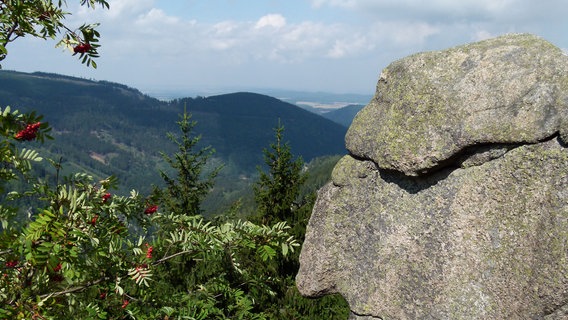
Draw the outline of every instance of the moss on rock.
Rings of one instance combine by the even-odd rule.
[[[541,38],[526,34],[504,36],[443,51],[416,54],[392,63],[381,74],[374,99],[355,118],[346,136],[346,144],[350,152],[358,157],[372,160],[381,168],[400,171],[408,175],[417,175],[434,170],[447,164],[447,160],[471,145],[501,143],[534,143],[561,132],[565,135],[568,111],[568,57],[560,50]]]
[[[319,191],[302,250],[297,285],[303,295],[314,296],[339,292],[347,299],[353,312],[352,319],[565,319],[568,315],[568,118],[568,58],[548,42],[531,35],[510,35],[439,52],[421,53],[395,62],[385,69],[378,83],[376,97],[357,116],[345,139],[352,154],[341,159],[334,169],[331,182]]]

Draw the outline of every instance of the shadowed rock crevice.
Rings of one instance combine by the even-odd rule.
[[[509,35],[438,52],[419,53],[395,62],[382,71],[375,97],[356,117],[346,136],[346,144],[351,155],[343,157],[333,170],[332,181],[320,190],[308,226],[301,254],[297,285],[303,295],[316,296],[326,293],[341,293],[349,303],[353,320],[374,319],[532,319],[555,320],[568,319],[568,147],[568,57],[550,43],[531,35]]]
[[[462,150],[446,160],[440,162],[440,165],[436,168],[433,171],[440,170],[437,168],[442,168],[449,167],[455,169],[465,169],[470,167],[482,165],[487,162],[500,158],[512,150],[525,145],[532,145],[552,140],[558,140],[561,145],[565,144],[560,139],[559,133],[556,132],[550,136],[542,138],[535,142],[528,143],[524,142],[498,143],[500,144],[490,143],[481,143],[465,147]],[[427,171],[422,173],[428,173],[432,171]]]
[[[564,301],[562,305],[555,308],[549,312],[545,313],[545,316],[542,318],[545,320],[561,320],[568,319],[568,301]]]
[[[488,162],[502,157],[510,151],[522,146],[537,144],[535,143],[509,143],[507,144],[480,144],[464,148],[458,153],[444,161],[440,162],[438,166],[427,171],[423,171],[417,176],[409,176],[395,170],[384,169],[380,169],[379,166],[370,159],[366,159],[350,154],[350,156],[359,161],[368,161],[373,163],[382,180],[392,183],[396,183],[401,188],[413,194],[429,188],[448,177],[453,171],[482,165]],[[558,140],[559,145],[566,146],[560,138],[558,133],[537,142],[538,143],[554,140]],[[361,175],[360,178],[365,178],[367,175]]]
[[[385,320],[380,317],[371,316],[371,315],[358,314],[352,313],[349,319],[364,320]]]
[[[371,159],[382,168],[403,172],[407,175],[419,175],[423,172],[431,171],[465,148],[479,144],[537,143],[559,131],[564,138],[568,129],[568,122],[566,110],[568,102],[568,57],[559,49],[539,38],[529,35],[515,35],[502,37],[438,52],[420,53],[392,63],[381,74],[374,99],[356,116],[346,135],[346,145],[350,153],[362,158]],[[464,62],[469,68],[463,68]]]

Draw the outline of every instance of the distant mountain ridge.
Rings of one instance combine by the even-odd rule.
[[[319,156],[330,154],[346,153],[343,144],[346,129],[322,117],[275,98],[254,93],[240,92],[203,98],[187,98],[176,101],[173,103],[185,104],[198,122],[196,130],[203,133],[204,140],[208,137],[223,137],[220,141],[209,141],[222,154],[229,153],[244,142],[260,142],[261,149],[268,146],[269,142],[273,140],[274,133],[272,129],[276,127],[279,121],[285,128],[285,138],[290,141],[294,153],[300,155],[307,161]],[[241,153],[234,156],[243,156]]]
[[[351,104],[353,105],[348,105],[342,108],[329,111],[321,114],[324,117],[348,128],[356,115],[365,105]]]
[[[262,151],[273,139],[273,129],[280,121],[285,127],[285,139],[289,141],[294,154],[300,155],[307,161],[319,156],[345,153],[344,142],[346,128],[327,119],[272,97],[254,93],[241,92],[207,97],[186,98],[165,102],[146,95],[135,89],[121,84],[104,81],[95,81],[54,74],[40,73],[25,73],[13,71],[0,71],[0,107],[10,106],[23,111],[37,110],[53,126],[55,141],[47,143],[43,151],[52,157],[63,156],[68,170],[86,170],[100,176],[115,174],[130,188],[138,188],[142,185],[158,182],[157,169],[164,167],[158,151],[175,152],[174,146],[166,139],[166,132],[178,132],[175,122],[185,106],[197,122],[195,133],[202,135],[203,146],[210,145],[216,149],[215,162],[224,164],[236,173],[249,175],[255,171],[255,167],[262,164]]]

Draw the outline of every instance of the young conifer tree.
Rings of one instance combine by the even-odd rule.
[[[191,114],[187,112],[187,108],[184,106],[184,113],[180,115],[180,119],[176,122],[181,132],[180,136],[177,136],[171,132],[167,134],[168,139],[178,146],[178,151],[171,156],[161,153],[163,159],[176,171],[176,175],[172,176],[163,170],[160,170],[160,174],[166,185],[164,189],[154,187],[153,194],[154,199],[160,202],[167,211],[190,216],[202,214],[200,206],[203,200],[213,187],[215,178],[223,166],[219,166],[204,175],[204,170],[209,159],[214,154],[214,150],[210,146],[199,149],[197,148],[202,136],[193,134],[193,130],[197,122],[191,119]]]
[[[159,212],[156,204],[147,202],[134,190],[127,196],[112,195],[109,191],[118,181],[112,177],[97,182],[86,173],[76,173],[52,184],[43,178],[34,183],[32,163],[43,160],[28,142],[48,139],[49,125],[33,112],[26,115],[6,107],[0,110],[0,226],[0,319],[167,319],[180,318],[203,319],[265,319],[263,308],[256,306],[257,296],[265,293],[272,279],[251,269],[251,256],[263,262],[274,259],[280,249],[283,256],[299,245],[286,231],[290,228],[283,222],[270,227],[258,225],[245,221],[228,222],[218,226],[205,221],[200,217]],[[46,38],[55,36],[65,29],[63,42],[88,65],[95,66],[97,32],[86,24],[79,28],[81,35],[67,28],[62,22],[66,14],[61,10],[66,1],[34,0],[0,0],[0,62],[7,55],[6,45],[24,35]],[[167,161],[179,172],[178,185],[165,191],[200,197],[206,194],[218,169],[202,182],[198,177],[211,152],[208,148],[192,153],[199,139],[190,135],[195,123],[190,121],[190,116],[185,112],[178,124],[182,129],[181,141],[171,135],[181,150]],[[202,269],[211,271],[180,289],[180,282],[169,282],[173,267],[178,266],[180,259],[202,264]],[[15,221],[18,208],[10,206],[10,201],[26,196],[42,200],[37,209],[30,209],[30,217],[22,221]],[[10,190],[9,182],[18,181],[22,175],[29,190],[23,193]],[[177,208],[190,207],[199,201],[185,199],[168,205]],[[92,7],[96,4],[109,7],[105,0],[81,0],[81,5]],[[182,179],[192,182],[185,190]],[[168,177],[173,186],[177,180]],[[184,273],[186,279],[195,273]],[[53,162],[58,171],[61,164]]]
[[[297,205],[297,201],[300,193],[300,189],[308,176],[302,172],[304,163],[301,157],[294,158],[289,143],[284,141],[283,133],[285,128],[279,121],[278,126],[274,129],[275,135],[275,141],[270,144],[270,149],[263,149],[265,163],[268,167],[268,172],[263,171],[260,167],[257,168],[260,175],[259,180],[254,186],[254,190],[255,200],[258,206],[257,215],[257,219],[268,225],[281,221],[287,221],[292,218],[294,209]]]
[[[310,215],[315,197],[315,193],[302,197],[301,192],[308,176],[304,171],[304,163],[301,157],[294,158],[289,142],[284,142],[284,126],[279,122],[275,129],[274,142],[270,144],[270,149],[264,149],[264,159],[268,169],[267,173],[259,168],[260,178],[254,186],[254,193],[257,206],[257,213],[251,220],[268,225],[283,221],[291,226],[290,233],[301,241],[305,234],[305,227]],[[295,286],[295,278],[299,265],[299,250],[292,254],[285,257],[281,256],[274,260],[257,267],[260,273],[267,273],[279,281],[272,285],[276,294],[261,301],[270,315],[270,319],[347,319],[349,312],[349,307],[343,298],[338,295],[328,296],[318,299],[310,299],[302,297]]]

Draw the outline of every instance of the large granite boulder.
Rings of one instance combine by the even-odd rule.
[[[374,99],[358,114],[348,132],[346,140],[349,153],[335,166],[331,182],[319,191],[301,254],[297,285],[302,294],[315,297],[330,293],[341,293],[349,303],[355,319],[568,319],[568,114],[568,57],[549,43],[533,35],[509,35],[439,52],[420,53],[392,63],[381,74]]]

